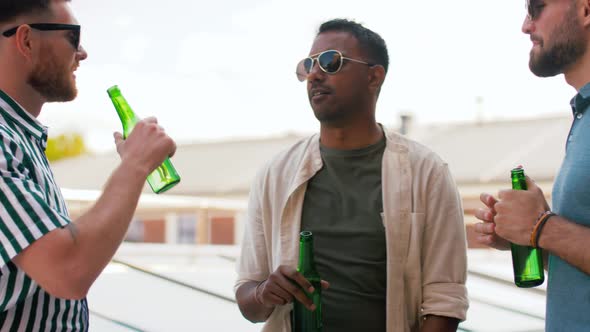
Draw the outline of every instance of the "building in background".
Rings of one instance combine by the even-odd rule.
[[[293,144],[306,135],[289,134],[284,136],[255,139],[233,140],[179,145],[173,161],[182,177],[181,183],[163,195],[153,195],[146,184],[134,221],[127,236],[128,241],[138,242],[183,244],[217,244],[230,245],[240,243],[242,222],[245,216],[250,185],[258,169],[277,153]],[[543,189],[545,194],[549,198],[554,177],[564,154],[565,140],[571,121],[570,116],[557,116],[518,120],[444,124],[417,127],[412,124],[411,116],[403,114],[400,128],[388,128],[401,132],[431,148],[447,161],[462,196],[470,248],[476,247],[470,225],[476,221],[472,214],[480,207],[479,194],[485,192],[496,193],[498,189],[510,187],[510,169],[517,165],[524,165],[526,171]],[[72,215],[77,216],[97,198],[104,181],[120,161],[115,151],[105,154],[84,156],[54,162],[52,166],[58,183],[62,187]]]

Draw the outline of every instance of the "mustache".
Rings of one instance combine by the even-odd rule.
[[[531,34],[530,36],[530,40],[533,42],[537,42],[541,44],[542,44],[542,38],[539,37]]]
[[[324,90],[331,91],[331,89],[327,86],[317,83],[311,83],[311,86],[309,90],[321,89]]]

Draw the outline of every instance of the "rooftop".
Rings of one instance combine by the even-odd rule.
[[[95,283],[88,296],[91,315],[91,331],[101,332],[124,331],[145,331],[156,332],[201,330],[216,331],[260,331],[262,324],[252,324],[242,317],[234,300],[233,287],[236,278],[235,261],[239,253],[239,248],[235,246],[210,246],[135,244],[125,243],[119,250],[115,258]],[[467,285],[471,302],[466,321],[460,324],[461,331],[492,332],[521,332],[544,331],[545,286],[529,289],[518,289],[512,282],[510,253],[483,249],[472,249],[468,251],[469,271]]]

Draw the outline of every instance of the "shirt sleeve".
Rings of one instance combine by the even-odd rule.
[[[264,230],[262,206],[263,204],[262,189],[264,181],[264,169],[256,177],[251,188],[249,198],[247,218],[245,223],[243,240],[241,246],[241,251],[236,266],[238,277],[234,287],[234,292],[243,284],[250,281],[261,281],[267,278],[270,273],[269,270],[270,266],[267,248],[267,238]]]
[[[27,154],[25,147],[4,131],[0,131],[0,268],[4,267],[12,259],[35,241],[56,228],[65,226],[70,222],[67,212],[59,213],[56,208],[49,204],[49,191],[60,191],[57,187],[47,188],[48,184],[43,187],[34,178],[38,176],[31,167],[33,167],[32,156]]]
[[[467,244],[461,199],[454,181],[446,164],[443,164],[428,186],[427,194],[426,227],[423,242],[423,299],[421,316],[434,315],[458,318],[462,321],[466,319],[466,313],[468,305],[467,289],[465,285],[467,274]]]

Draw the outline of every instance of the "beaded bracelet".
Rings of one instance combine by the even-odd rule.
[[[542,229],[549,218],[556,215],[556,214],[550,211],[546,211],[543,213],[538,217],[533,230],[531,234],[530,241],[530,246],[534,248],[538,248],[540,234],[541,234]]]

